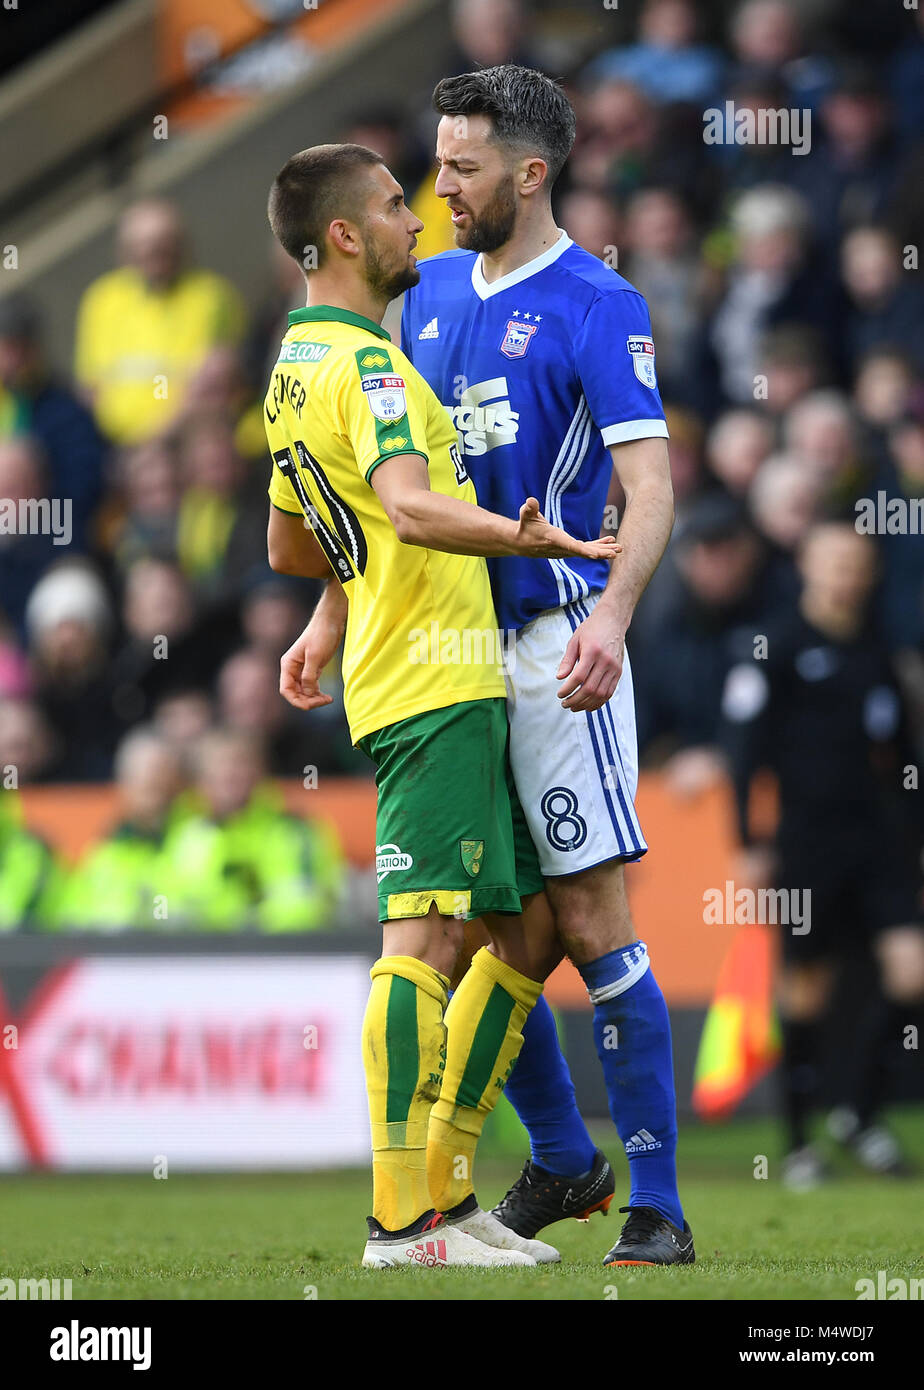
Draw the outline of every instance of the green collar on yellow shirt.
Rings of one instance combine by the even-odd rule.
[[[389,340],[389,335],[380,325],[365,317],[341,307],[323,305],[321,306],[310,306],[302,309],[290,311],[288,315],[288,323],[290,327],[300,323],[320,321],[333,321],[346,323],[366,330],[384,339]]]

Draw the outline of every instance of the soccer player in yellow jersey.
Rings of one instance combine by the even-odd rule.
[[[458,453],[454,428],[436,396],[380,327],[386,305],[419,277],[413,253],[421,223],[405,206],[402,190],[375,153],[357,145],[328,145],[302,151],[287,162],[270,189],[269,219],[280,244],[306,269],[308,306],[292,313],[265,399],[265,423],[273,463],[268,547],[273,569],[335,576],[348,611],[343,664],[345,706],[353,739],[377,765],[377,870],[384,950],[375,965],[362,1035],[373,1147],[373,1210],[363,1264],[379,1268],[399,1264],[531,1264],[560,1258],[552,1246],[524,1239],[477,1206],[470,1173],[478,1136],[520,1049],[522,1025],[556,959],[538,864],[507,770],[505,689],[485,555],[613,557],[614,541],[579,542],[541,518],[536,499],[526,499],[517,521],[481,510]],[[283,694],[305,710],[326,702],[313,683],[300,684],[309,629],[289,651]],[[448,992],[467,918],[483,918],[492,942],[477,953],[447,1007]]]

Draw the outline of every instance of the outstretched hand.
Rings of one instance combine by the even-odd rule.
[[[622,550],[619,544],[612,536],[590,541],[578,540],[562,529],[549,523],[541,514],[538,499],[528,496],[520,509],[515,553],[535,558],[563,558],[569,556],[580,556],[586,558],[611,560]]]

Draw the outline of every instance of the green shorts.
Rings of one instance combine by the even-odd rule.
[[[504,698],[469,701],[410,717],[361,738],[358,746],[375,762],[378,793],[376,862],[380,921],[426,916],[434,903],[440,915],[474,918],[485,912],[520,912],[521,898],[544,888],[537,856],[512,780],[507,754],[508,730]]]

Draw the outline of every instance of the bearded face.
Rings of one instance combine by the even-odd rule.
[[[467,224],[454,226],[454,239],[457,247],[479,253],[492,253],[505,244],[513,234],[516,212],[516,203],[513,174],[505,171],[498,179],[483,206],[477,211],[468,206],[461,197],[449,200],[452,207],[468,216]]]
[[[364,225],[365,261],[366,284],[377,299],[391,301],[420,282],[420,273],[415,264],[411,264],[406,246],[400,248],[394,244],[394,238],[388,238],[368,222]]]

